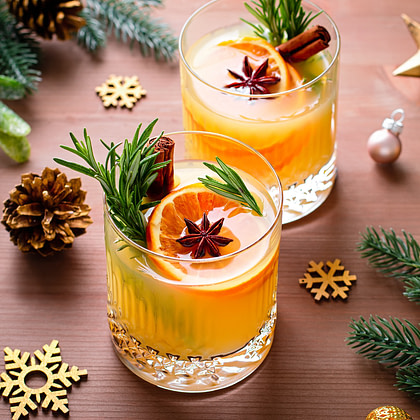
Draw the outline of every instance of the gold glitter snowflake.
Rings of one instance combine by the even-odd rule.
[[[314,296],[315,301],[319,301],[323,298],[329,299],[330,295],[334,298],[339,297],[345,300],[348,296],[346,292],[348,291],[352,284],[358,278],[354,275],[350,275],[348,270],[345,270],[338,258],[333,262],[328,261],[326,265],[329,269],[325,271],[323,262],[317,263],[310,261],[309,265],[308,272],[304,274],[304,278],[299,279],[299,283],[306,286]],[[319,285],[319,287],[314,287],[314,285]]]
[[[124,107],[131,109],[138,100],[147,93],[140,84],[137,76],[127,77],[118,76],[114,75],[110,75],[108,79],[100,86],[96,87],[96,91],[101,98],[105,107],[114,106],[119,106]]]
[[[37,349],[34,353],[39,362],[36,362],[34,357],[30,357],[30,353],[26,352],[22,354],[18,349],[13,350],[8,347],[4,348],[5,358],[4,356],[6,372],[1,373],[0,391],[3,389],[2,395],[9,399],[11,413],[14,413],[12,419],[16,420],[29,414],[28,409],[32,410],[36,410],[42,401],[42,408],[47,408],[51,406],[53,411],[57,412],[68,413],[68,409],[67,388],[71,387],[72,383],[80,381],[81,377],[87,377],[87,370],[80,370],[75,365],[68,370],[69,365],[62,362],[58,340],[53,340],[50,345],[43,345],[44,353]],[[37,388],[31,388],[26,381],[34,375],[41,377],[46,381],[43,385]]]

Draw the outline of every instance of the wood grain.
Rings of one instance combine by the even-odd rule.
[[[320,0],[319,4],[333,17],[340,29],[342,42],[338,129],[338,180],[331,195],[321,208],[301,221],[284,228],[281,242],[278,321],[274,345],[268,358],[251,377],[231,389],[203,395],[186,395],[162,390],[137,378],[120,363],[112,349],[106,321],[106,293],[101,191],[93,180],[82,178],[94,222],[72,248],[53,258],[44,259],[34,255],[24,255],[11,243],[5,229],[0,230],[0,345],[32,352],[55,339],[59,340],[64,362],[89,370],[88,380],[74,386],[69,395],[70,418],[77,420],[100,419],[188,420],[219,419],[352,420],[363,419],[376,407],[388,404],[403,408],[415,418],[420,418],[420,404],[394,387],[394,371],[362,358],[345,344],[351,318],[373,314],[398,317],[418,323],[420,308],[404,299],[401,284],[378,274],[354,250],[367,226],[404,229],[420,241],[420,140],[420,78],[392,77],[391,71],[415,53],[415,46],[400,16],[403,12],[420,21],[419,0],[335,0]],[[0,152],[0,196],[5,200],[24,172],[41,172],[45,166],[55,167],[52,157],[62,156],[59,144],[69,144],[69,131],[80,136],[86,126],[92,138],[114,140],[131,137],[137,124],[159,117],[157,131],[179,130],[182,125],[178,64],[160,64],[112,40],[105,51],[94,59],[71,42],[42,42],[42,80],[38,93],[23,100],[7,103],[32,125],[32,132],[28,138],[33,148],[30,161],[19,166]],[[329,301],[318,304],[298,282],[311,260],[324,261],[339,258],[349,271],[359,276],[346,301]],[[393,110],[402,107],[406,112],[402,155],[392,167],[380,167],[371,160],[366,151],[367,138]],[[111,74],[136,75],[148,93],[132,110],[104,108],[94,89]],[[201,0],[168,1],[158,15],[170,23],[177,35],[189,14],[205,2]],[[0,400],[0,419],[11,418],[7,401]],[[52,418],[54,414],[40,410],[37,419]],[[0,372],[4,371],[4,362],[0,357]],[[78,175],[66,170],[69,177]]]

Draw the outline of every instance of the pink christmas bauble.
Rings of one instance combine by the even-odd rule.
[[[395,161],[399,156],[401,152],[401,142],[398,136],[387,129],[383,128],[372,133],[368,140],[367,145],[368,151],[373,160],[379,163],[391,163]]]

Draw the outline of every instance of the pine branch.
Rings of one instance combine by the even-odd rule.
[[[160,4],[160,1],[145,1],[141,2],[134,0],[87,0],[87,7],[92,13],[99,20],[104,24],[105,30],[109,33],[114,33],[115,37],[123,42],[128,42],[131,48],[137,43],[142,54],[146,56],[153,54],[156,59],[173,60],[177,47],[177,39],[172,34],[167,25],[157,20],[150,17],[149,8],[152,5]]]
[[[102,23],[95,16],[90,9],[85,7],[81,12],[80,16],[85,19],[86,24],[77,32],[77,43],[83,47],[90,52],[95,52],[102,48],[106,46],[107,36]]]
[[[415,397],[420,397],[420,348],[419,344],[420,338],[420,329],[416,327],[410,322],[406,320],[402,321],[396,318],[391,318],[389,321],[384,318],[370,316],[369,321],[361,317],[359,321],[352,320],[350,324],[352,330],[347,341],[350,346],[357,349],[357,353],[362,355],[368,359],[377,361],[392,367],[398,368],[396,375],[399,389],[412,393]]]
[[[161,0],[131,0],[132,2],[136,4],[138,8],[157,7],[159,7],[163,5],[163,1]]]
[[[350,326],[353,330],[347,343],[354,348],[358,348],[357,353],[362,355],[371,360],[375,360],[393,367],[397,366],[402,367],[417,364],[420,360],[420,348],[418,344],[420,337],[420,330],[407,320],[401,321],[396,318],[391,318],[390,322],[384,318],[370,316],[369,320],[365,320],[362,316],[359,321],[352,320]]]
[[[396,375],[398,389],[411,393],[415,397],[420,398],[420,330],[407,320],[401,321],[396,318],[391,318],[389,322],[383,318],[371,316],[367,322],[362,316],[358,322],[353,320],[350,326],[353,330],[347,340],[349,345],[358,349],[358,353],[370,359],[398,368]],[[392,229],[388,232],[381,228],[381,235],[373,228],[367,228],[367,232],[362,237],[362,241],[358,246],[358,250],[362,252],[361,256],[368,259],[370,264],[384,274],[402,280],[405,286],[404,294],[409,300],[420,303],[420,247],[411,234],[404,232],[402,238],[398,237]]]
[[[37,89],[37,85],[41,80],[41,72],[35,68],[38,63],[40,50],[39,45],[30,31],[17,24],[16,19],[7,11],[7,6],[0,1],[0,75],[2,75],[15,80],[25,88],[8,93],[8,97],[3,99],[18,99],[26,94],[31,93]]]
[[[367,258],[372,265],[384,274],[392,277],[403,278],[409,276],[420,276],[420,246],[415,240],[412,235],[403,231],[403,239],[398,237],[392,229],[388,233],[381,227],[382,236],[373,228],[367,228],[367,232],[362,236],[363,240],[358,246],[358,250],[362,252],[362,257]]]
[[[367,232],[362,235],[362,240],[357,249],[360,251],[363,258],[367,258],[371,265],[384,274],[388,276],[400,279],[405,285],[406,290],[404,294],[410,300],[420,303],[420,246],[413,237],[412,235],[403,231],[403,238],[398,237],[392,229],[388,232],[381,228],[382,237],[374,228],[367,228]]]
[[[404,296],[406,296],[409,300],[417,303],[420,304],[420,276],[416,276],[418,277],[407,277],[404,281],[405,289]]]
[[[415,398],[420,399],[420,366],[409,367],[403,368],[398,370],[396,374],[397,382],[398,389],[410,393]]]

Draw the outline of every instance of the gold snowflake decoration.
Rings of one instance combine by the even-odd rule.
[[[348,270],[345,270],[338,258],[333,262],[327,261],[326,265],[329,269],[325,271],[323,262],[317,263],[310,261],[308,271],[304,274],[304,278],[299,279],[299,283],[306,286],[314,296],[315,301],[319,301],[323,298],[329,299],[330,295],[334,298],[339,297],[345,300],[348,296],[346,292],[348,291],[352,284],[358,278],[354,275],[350,275]],[[314,287],[314,285],[319,285],[318,287]]]
[[[100,86],[96,87],[96,91],[101,98],[105,107],[114,106],[119,106],[124,107],[131,109],[138,100],[147,93],[140,84],[137,76],[127,77],[118,76],[114,75],[110,75],[108,79]]]
[[[22,354],[18,349],[13,350],[8,347],[4,348],[5,358],[4,356],[6,372],[1,373],[0,391],[3,389],[2,395],[9,399],[11,413],[14,413],[12,419],[16,420],[23,416],[29,415],[28,409],[35,410],[42,401],[42,408],[47,408],[52,405],[52,410],[56,412],[60,411],[64,414],[68,412],[67,388],[71,387],[72,383],[80,381],[81,377],[87,377],[87,370],[80,370],[75,365],[68,370],[69,365],[62,362],[58,340],[53,340],[50,345],[43,345],[44,353],[37,349],[34,353],[39,362],[36,362],[34,357],[30,357],[30,353],[26,352]],[[25,381],[34,375],[41,377],[46,381],[43,385],[37,388],[31,388]]]

